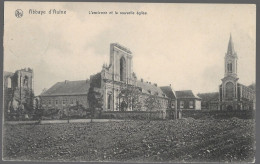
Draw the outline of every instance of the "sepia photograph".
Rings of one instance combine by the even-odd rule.
[[[256,4],[235,4],[177,3],[138,3],[116,2],[48,2],[4,1],[3,42],[3,95],[2,118],[2,161],[65,162],[100,162],[141,163],[145,162],[154,163],[162,162],[173,163],[206,163],[210,162],[225,163],[251,163],[256,161],[256,15]]]

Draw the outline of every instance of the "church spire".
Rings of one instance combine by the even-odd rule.
[[[235,53],[234,47],[232,39],[232,36],[230,32],[230,37],[228,45],[227,54],[232,55]]]

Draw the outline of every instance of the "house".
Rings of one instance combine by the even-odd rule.
[[[181,91],[176,91],[175,94],[176,92],[177,102],[177,107],[178,109],[187,110],[201,110],[201,98],[194,94],[193,93],[191,90],[183,90]]]

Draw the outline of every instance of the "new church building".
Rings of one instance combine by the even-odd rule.
[[[250,110],[255,109],[256,99],[255,95],[256,95],[254,88],[256,87],[247,86],[240,83],[239,82],[239,78],[237,74],[238,72],[238,57],[237,53],[234,48],[233,39],[232,41],[232,37],[230,34],[227,51],[224,58],[224,76],[221,80],[221,84],[219,86],[219,92],[209,93],[204,93],[198,94],[202,99],[202,109],[217,110]]]

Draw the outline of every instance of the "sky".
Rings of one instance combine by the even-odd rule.
[[[5,2],[4,29],[4,71],[14,72],[22,68],[29,67],[34,70],[34,87],[35,95],[39,95],[44,88],[48,89],[57,82],[67,80],[71,81],[88,79],[90,75],[100,72],[104,63],[109,63],[109,49],[110,43],[118,43],[127,47],[133,52],[133,69],[139,79],[156,83],[160,86],[171,85],[174,90],[193,90],[194,93],[217,92],[224,74],[224,59],[231,33],[235,50],[238,56],[238,75],[240,83],[247,85],[255,82],[256,66],[256,5],[242,4],[205,4],[135,3],[101,3],[79,2]],[[66,11],[66,14],[47,14],[52,9]],[[45,15],[35,14],[29,14],[29,9],[40,11],[46,11]],[[15,16],[15,9],[22,9],[23,15],[20,19]],[[109,12],[113,10],[113,14],[88,14],[92,12]],[[134,11],[134,15],[115,14],[115,10],[120,13]],[[136,11],[148,13],[145,15],[137,15]]]

